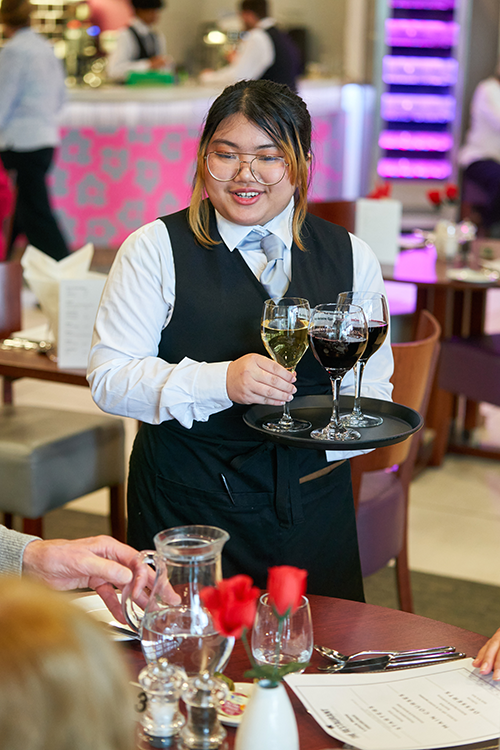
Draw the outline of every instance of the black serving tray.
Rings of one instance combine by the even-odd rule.
[[[375,416],[381,416],[384,420],[382,425],[369,428],[355,428],[361,433],[361,439],[349,441],[316,440],[309,436],[312,429],[323,428],[329,423],[332,411],[332,397],[324,394],[294,398],[290,405],[290,413],[298,419],[309,420],[313,426],[309,429],[291,434],[274,433],[265,429],[262,424],[272,419],[279,419],[282,409],[266,405],[255,405],[244,414],[243,419],[248,426],[260,432],[272,441],[300,448],[352,451],[353,450],[376,448],[395,444],[403,441],[423,427],[423,418],[417,411],[400,404],[377,399],[361,398],[361,407],[363,412]],[[341,416],[352,411],[353,403],[353,396],[341,396],[339,402]]]

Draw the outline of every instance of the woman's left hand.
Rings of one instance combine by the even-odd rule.
[[[487,674],[493,669],[493,680],[500,680],[500,630],[499,628],[489,641],[482,647],[473,663],[473,666],[479,668],[482,674]]]

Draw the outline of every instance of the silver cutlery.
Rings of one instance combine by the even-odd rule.
[[[402,651],[386,650],[382,651],[378,650],[370,650],[360,651],[350,655],[345,655],[333,649],[327,647],[315,645],[314,649],[324,657],[336,663],[345,664],[362,656],[372,657],[379,656],[391,656],[395,658],[403,658],[415,655],[417,656],[431,654],[451,653],[455,652],[455,648],[451,646],[436,647],[423,649],[417,649]]]
[[[342,672],[349,673],[379,671],[390,671],[437,664],[460,659],[465,658],[467,654],[460,652],[454,651],[452,652],[442,652],[439,654],[429,654],[421,656],[406,657],[399,659],[387,654],[369,659],[354,660],[350,662],[333,664],[323,667],[318,667],[319,671],[330,673]]]
[[[115,634],[122,634],[134,639],[140,639],[139,634],[131,629],[124,626],[120,626],[113,623],[105,623]]]

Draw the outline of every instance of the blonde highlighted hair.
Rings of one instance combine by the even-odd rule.
[[[2,750],[134,750],[134,711],[128,672],[121,653],[99,625],[63,595],[27,579],[3,578],[0,582],[0,732]]]
[[[205,175],[205,162],[208,146],[215,132],[223,121],[240,113],[266,133],[283,152],[287,163],[290,182],[297,185],[292,225],[293,239],[300,249],[304,249],[301,237],[301,231],[307,210],[307,195],[311,154],[311,119],[304,101],[287,86],[264,80],[254,81],[241,81],[225,89],[212,105],[206,119],[198,149],[196,170],[191,201],[188,211],[188,221],[197,241],[205,248],[218,243],[209,236],[209,204],[206,200]]]

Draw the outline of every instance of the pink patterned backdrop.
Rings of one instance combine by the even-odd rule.
[[[189,202],[199,131],[195,128],[180,126],[163,126],[153,127],[139,126],[135,128],[126,127],[62,129],[62,141],[50,179],[53,203],[63,229],[73,250],[91,241],[98,247],[118,247],[129,234],[141,225],[186,206]],[[311,196],[318,200],[335,199],[341,196],[343,118],[340,113],[314,119],[314,166]]]

